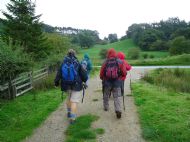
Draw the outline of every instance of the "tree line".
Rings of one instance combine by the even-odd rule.
[[[127,31],[126,32],[125,38],[132,38],[135,43],[143,50],[148,51],[169,51],[171,55],[181,54],[186,53],[190,53],[190,22],[186,22],[176,17],[172,18],[170,18],[165,21],[161,20],[160,22],[156,23],[146,24],[148,23],[137,24],[133,24],[129,26]]]

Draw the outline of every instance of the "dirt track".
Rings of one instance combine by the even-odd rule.
[[[97,141],[100,142],[144,142],[141,136],[141,131],[138,118],[136,107],[134,103],[133,97],[130,95],[131,93],[129,85],[131,75],[132,81],[138,80],[145,72],[144,69],[133,69],[129,75],[128,73],[128,78],[125,83],[125,104],[126,110],[122,112],[122,118],[119,120],[116,118],[114,110],[113,100],[114,99],[110,98],[110,109],[107,113],[103,109],[102,101],[101,84],[101,80],[97,77],[91,79],[89,83],[89,87],[86,91],[85,99],[83,104],[79,104],[78,116],[83,115],[88,113],[93,114],[100,116],[100,119],[93,124],[93,127],[101,128],[105,129],[105,134],[98,137]],[[65,138],[64,132],[68,125],[68,121],[66,115],[66,106],[64,102],[57,110],[50,115],[40,127],[35,130],[32,136],[25,139],[24,142],[64,142]],[[98,101],[94,101],[94,99],[97,100]]]

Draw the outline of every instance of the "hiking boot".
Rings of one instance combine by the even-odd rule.
[[[104,108],[104,111],[108,111],[108,109],[106,108]]]
[[[121,112],[120,111],[116,111],[116,115],[119,120],[121,117]]]

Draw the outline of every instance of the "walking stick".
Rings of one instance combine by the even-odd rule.
[[[130,75],[130,90],[132,95],[132,90],[131,83],[132,85],[131,80],[131,71],[129,71]]]
[[[122,90],[123,102],[123,108],[125,112],[125,104],[124,91],[124,80],[122,83],[121,92]]]
[[[82,102],[83,104],[84,97],[84,93],[85,91],[83,86],[83,91]]]
[[[124,93],[123,95],[123,108],[125,112],[125,104]]]

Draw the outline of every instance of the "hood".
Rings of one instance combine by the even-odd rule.
[[[85,59],[89,60],[89,56],[86,52],[84,55],[84,59]]]
[[[124,60],[125,58],[125,54],[123,52],[119,52],[118,51],[117,56],[119,59]]]
[[[108,50],[107,54],[107,58],[116,58],[117,56],[117,54],[114,48],[112,48]]]

